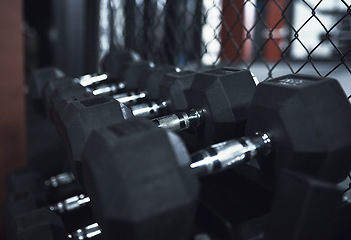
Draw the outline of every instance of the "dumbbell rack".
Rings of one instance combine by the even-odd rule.
[[[238,239],[246,240],[261,239],[318,239],[347,239],[351,229],[348,224],[351,216],[351,203],[347,200],[340,201],[343,192],[329,182],[296,172],[290,171],[283,171],[278,177],[262,172],[256,163],[248,163],[233,169],[210,176],[200,178],[201,187],[195,219],[189,239],[233,240]],[[70,214],[61,216],[68,234],[76,229],[81,229],[95,221],[90,209],[78,210]],[[84,192],[79,183],[75,182],[67,186],[45,192],[45,202],[53,203],[64,199],[75,192]],[[33,164],[35,173],[40,173],[39,179],[43,180],[54,173],[58,173],[67,170],[67,166],[61,166],[61,169],[43,169],[41,164]],[[29,189],[12,189],[8,186],[9,193],[15,193],[18,199],[24,196],[20,194]],[[34,195],[39,194],[40,184],[31,186],[31,190]],[[16,233],[10,232],[13,226],[8,226],[8,234],[11,239],[17,239]],[[49,153],[63,155],[61,150]],[[42,120],[44,124],[50,125],[49,121]],[[103,238],[103,228],[102,236],[98,233],[98,237]],[[38,208],[45,204],[40,203]],[[16,178],[11,180],[16,183]],[[9,223],[9,218],[4,220]]]

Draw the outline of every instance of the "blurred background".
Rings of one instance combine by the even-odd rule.
[[[66,0],[37,1],[27,0],[25,4],[27,69],[31,69],[51,64],[59,67],[69,74],[76,75],[99,71],[99,63],[111,47],[132,49],[146,59],[159,63],[170,63],[185,68],[196,68],[202,64],[209,65],[222,63],[240,65],[255,72],[262,80],[279,75],[281,71],[298,73],[307,72],[323,76],[329,76],[336,72],[350,73],[349,63],[350,59],[351,23],[350,4],[342,0],[218,0],[208,0],[204,1],[186,0],[169,1],[165,0],[102,0],[98,1]]]

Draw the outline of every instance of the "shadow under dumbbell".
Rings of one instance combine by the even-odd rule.
[[[67,169],[65,160],[66,158],[66,154],[60,138],[56,131],[55,126],[50,122],[35,112],[33,105],[30,99],[27,98],[27,131],[28,153],[27,157],[28,159],[28,164],[36,170],[45,177],[49,177],[65,171]]]

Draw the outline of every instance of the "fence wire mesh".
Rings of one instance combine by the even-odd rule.
[[[287,73],[301,73],[306,68],[321,76],[328,76],[337,70],[341,70],[351,74],[350,62],[351,40],[351,3],[344,0],[205,0],[179,0],[175,1],[167,0],[101,0],[100,6],[100,57],[108,51],[111,41],[118,46],[135,50],[142,58],[154,61],[156,64],[165,63],[176,65],[180,67],[198,67],[202,65],[210,65],[221,64],[242,66],[250,69],[258,65],[265,70],[265,79],[272,77],[278,68],[284,68]]]

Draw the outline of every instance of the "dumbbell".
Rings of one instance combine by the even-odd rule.
[[[54,213],[46,209],[42,208],[26,213],[22,215],[12,224],[11,229],[7,233],[10,240],[36,240],[40,239],[51,240],[63,240],[74,239],[78,240],[89,239],[102,239],[102,234],[101,229],[97,223],[92,223],[72,232],[68,233],[60,217]]]
[[[9,229],[10,225],[21,215],[27,212],[40,208],[46,208],[51,211],[61,215],[69,217],[72,221],[77,218],[75,215],[79,216],[82,211],[90,211],[86,207],[90,206],[90,198],[84,194],[77,194],[56,202],[50,203],[46,197],[41,195],[36,191],[32,189],[25,189],[15,192],[10,192],[4,204],[3,216],[6,221],[7,229]]]
[[[138,61],[124,64],[121,68],[119,76],[108,80],[109,74],[102,74],[98,76],[94,77],[85,77],[77,82],[67,81],[65,82],[61,80],[55,81],[51,81],[47,83],[46,89],[44,89],[44,95],[47,102],[53,101],[53,105],[57,105],[60,99],[65,97],[60,97],[60,94],[65,94],[65,96],[79,95],[88,92],[93,95],[97,95],[101,94],[108,93],[112,94],[118,92],[123,89],[134,90],[138,90],[138,83],[139,79],[144,76],[146,70],[154,68],[155,66],[152,62],[142,61]],[[108,83],[106,84],[101,84],[101,81]],[[54,97],[53,95],[56,95],[54,99],[50,99]]]
[[[166,66],[167,67],[155,67],[154,69],[146,70],[144,71],[146,72],[143,78],[138,81],[141,81],[140,85],[142,85],[145,90],[143,91],[152,97],[157,97],[160,93],[164,103],[162,107],[166,108],[170,111],[179,111],[184,109],[187,107],[185,99],[183,95],[183,89],[188,88],[192,82],[192,79],[195,73],[193,72],[187,71],[176,73],[174,68]],[[64,103],[59,106],[62,108],[61,113],[63,116],[64,112],[64,107],[70,102],[77,98],[77,96],[72,96],[60,100]],[[159,82],[160,80],[166,72],[171,72],[169,77],[164,81],[164,84]],[[133,112],[135,114],[138,112],[142,114],[145,110],[143,111],[139,104],[135,106],[137,106]],[[158,103],[156,102],[149,103],[150,104],[154,104],[154,106]],[[150,109],[156,112],[155,108]],[[120,94],[117,99],[120,100]]]
[[[76,182],[72,173],[68,172],[62,173],[45,180],[36,172],[27,167],[23,167],[15,170],[9,173],[6,178],[5,185],[7,192],[9,196],[5,205],[6,206],[4,211],[7,216],[7,219],[14,219],[19,214],[34,208],[51,203],[59,202],[63,199],[70,198],[66,201],[66,204],[58,204],[64,208],[69,208],[68,204],[72,205],[73,201],[72,196],[78,193],[83,192],[83,188]]]
[[[160,94],[154,94],[154,99],[151,101],[133,105],[130,106],[132,112],[134,116],[137,116],[149,118],[154,118],[165,113],[178,112],[186,110],[188,108],[187,99],[184,92],[188,90],[191,86],[193,82],[196,73],[192,71],[179,71],[181,72],[167,74],[164,78],[159,84]],[[213,70],[211,73],[214,74],[225,76],[226,72],[230,74],[233,73],[234,69],[227,68],[223,68],[219,70]],[[242,78],[244,79],[249,78],[246,71],[235,70],[237,71],[236,78]],[[257,84],[258,82],[257,78],[250,72],[252,76],[252,80]],[[203,81],[204,84],[206,80],[197,80],[198,82]],[[118,97],[118,101],[124,103],[126,102],[122,101]],[[208,70],[207,73],[210,73]]]
[[[184,145],[177,135],[167,130],[157,128],[147,120],[135,118],[119,122],[114,125],[93,131],[88,140],[82,155],[83,172],[86,189],[91,199],[94,214],[108,239],[122,238],[137,239],[187,239],[196,207],[196,201],[199,188],[197,177],[215,173],[251,160],[257,160],[262,170],[268,173],[276,174],[282,169],[303,173],[323,180],[335,183],[344,180],[351,167],[348,157],[351,153],[351,107],[339,83],[333,79],[299,75],[288,75],[260,83],[256,88],[246,128],[247,137],[221,142],[189,155]],[[113,195],[115,199],[107,199]]]
[[[242,129],[247,117],[249,107],[253,94],[256,85],[249,70],[219,69],[197,74],[196,75],[190,88],[188,93],[192,93],[197,91],[203,93],[200,100],[192,97],[186,98],[189,108],[192,108],[192,100],[196,105],[199,100],[202,104],[203,118],[207,130],[212,132],[207,133],[208,141],[224,140],[221,135],[230,135],[225,131],[231,131],[232,135],[237,136],[242,135]],[[73,102],[67,106],[59,124],[60,133],[64,140],[65,145],[71,158],[72,168],[77,175],[79,180],[80,176],[79,170],[81,158],[80,158],[82,150],[88,136],[92,130],[101,127],[111,124],[119,120],[133,117],[135,113],[131,109],[107,96],[95,96],[95,97]],[[189,118],[178,119],[180,123],[184,123],[188,128],[198,123]],[[217,131],[222,131],[218,135]]]
[[[150,101],[144,102],[145,103],[135,104],[130,106],[132,112],[134,116],[138,116],[142,117],[151,118],[171,112],[177,112],[186,110],[188,108],[188,104],[184,92],[186,90],[190,87],[193,82],[196,72],[192,71],[180,71],[166,74],[163,78],[158,84],[159,93],[154,95],[155,98]],[[117,100],[121,102],[119,97]]]
[[[72,172],[64,172],[57,175],[52,176],[48,179],[44,179],[40,174],[28,167],[22,167],[24,168],[19,168],[12,171],[6,176],[5,183],[5,188],[8,193],[16,193],[26,189],[30,189],[35,191],[35,195],[39,198],[44,198],[51,202],[60,199],[69,197],[83,190],[80,184],[78,184]]]
[[[65,75],[62,71],[56,68],[52,67],[48,67],[48,68],[39,69],[32,72],[32,73],[28,82],[28,83],[30,89],[30,93],[31,97],[34,102],[41,101],[42,97],[42,90],[46,82],[52,80],[50,79],[55,79],[64,77]]]
[[[185,100],[181,100],[185,98],[180,96],[183,94],[182,88],[186,86],[189,87],[192,81],[192,79],[195,74],[195,72],[184,71],[186,72],[178,73],[176,74],[180,77],[175,79],[176,80],[170,79],[166,80],[163,87],[160,88],[165,88],[165,91],[163,93],[165,97],[162,99],[170,101],[173,99],[175,100],[180,97],[181,97],[180,101],[171,101],[174,104],[168,103],[168,107],[170,107],[181,110],[188,108]],[[67,179],[71,181],[75,179],[71,173],[62,173],[61,175],[54,176],[44,182],[46,186],[50,185],[57,188],[57,185],[61,185],[66,183]],[[25,175],[23,170],[21,171],[18,170],[12,174],[7,177],[10,179],[15,179],[18,183],[20,177],[21,182],[27,184],[26,187],[31,182],[27,180],[32,180],[33,173],[27,171],[27,176],[25,180]],[[170,92],[166,99],[165,92]],[[36,183],[40,182],[36,178]],[[167,89],[166,86],[170,86]]]
[[[47,179],[43,179],[41,175],[35,171],[28,167],[22,167],[12,171],[6,176],[5,185],[7,192],[15,192],[22,189],[29,188],[36,186],[43,191],[49,191],[53,189],[57,188],[63,185],[72,184],[75,180],[74,175],[70,172],[64,172],[53,176]]]
[[[32,97],[34,101],[41,100],[42,98],[42,91],[45,84],[49,81],[53,79],[61,78],[65,76],[65,74],[57,68],[50,67],[33,71],[31,75],[30,81],[28,83],[30,87]],[[111,57],[107,57],[104,61],[107,61],[105,65],[104,71],[110,73],[112,78],[117,78],[122,69],[124,64],[137,61],[138,59],[133,52],[126,50],[117,50],[119,51],[114,51],[108,54]],[[94,75],[87,75],[81,79],[83,85],[89,85],[89,82],[94,83],[88,79]],[[79,82],[81,80],[75,80]]]
[[[124,103],[132,102],[141,98],[145,98],[148,94],[153,98],[157,96],[166,99],[161,102],[169,101],[170,96],[169,91],[172,91],[172,97],[180,97],[184,99],[182,90],[189,86],[189,82],[191,85],[191,77],[194,73],[189,71],[179,72],[177,73],[173,67],[159,67],[145,72],[144,76],[139,79],[139,85],[145,90],[140,92],[130,92],[117,94],[112,96],[112,97],[119,102]],[[54,104],[54,110],[57,114],[60,122],[65,114],[66,106],[80,100],[83,100],[89,97],[88,95],[80,96],[74,96],[72,95],[60,100],[61,101],[57,108],[57,104]],[[152,107],[157,105],[159,102],[152,102],[141,105],[151,111],[155,113],[162,107]],[[137,103],[135,109],[135,114],[141,114],[146,112],[147,110],[143,109]],[[169,106],[176,109],[180,107],[184,107],[184,101],[178,99],[178,102],[183,102],[177,104],[173,107],[173,105]],[[164,76],[166,80],[161,81]],[[172,85],[166,87],[165,84]],[[136,97],[137,95],[141,95],[140,97]],[[165,108],[164,103],[162,108]],[[170,75],[169,78],[165,76]]]
[[[196,77],[191,87],[185,90],[185,95],[190,110],[160,117],[152,120],[160,127],[178,131],[185,130],[197,125],[195,129],[197,136],[201,142],[206,145],[233,137],[234,132],[236,137],[242,135],[248,114],[254,91],[258,81],[254,74],[247,70],[240,70],[228,68],[214,69],[216,70],[207,71],[204,75],[200,74]]]
[[[68,96],[76,96],[84,94],[97,95],[106,93],[111,94],[120,92],[126,88],[127,85],[130,90],[130,87],[135,87],[135,79],[139,79],[143,74],[146,69],[151,68],[154,64],[144,61],[132,63],[126,63],[122,69],[122,67],[120,76],[116,77],[112,77],[107,74],[93,75],[89,75],[83,76],[79,78],[73,78],[69,77],[56,79],[51,80],[46,83],[43,88],[43,100],[46,110],[50,117],[50,110],[53,104],[55,108],[59,104],[60,100]],[[131,78],[125,80],[127,81],[122,82],[121,79],[125,79],[125,75]],[[138,95],[140,98],[144,95]]]
[[[132,74],[127,74],[130,78],[123,77],[124,81],[120,83],[127,88],[133,90],[124,92],[117,94],[112,94],[114,99],[126,104],[133,104],[141,101],[147,98],[154,98],[159,96],[159,83],[163,76],[167,73],[176,71],[176,68],[169,66],[160,66],[156,67],[144,66],[143,69],[142,74],[137,73],[142,69],[135,64],[134,65],[138,70],[134,70],[129,67],[127,73],[134,73],[134,76],[130,76]],[[57,117],[57,113],[64,109],[68,103],[94,95],[95,94],[88,94],[84,91],[77,92],[76,89],[70,89],[73,91],[63,91],[53,95],[51,99],[51,112],[55,121]],[[136,86],[139,86],[140,90],[136,90]]]

